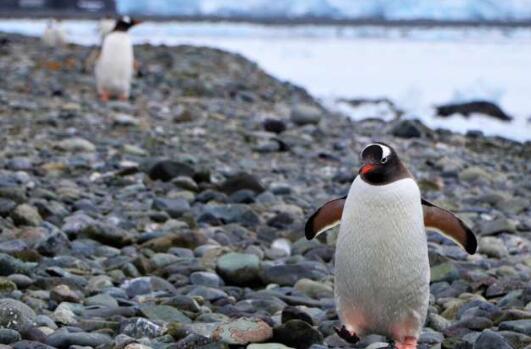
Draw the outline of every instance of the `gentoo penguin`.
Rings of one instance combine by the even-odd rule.
[[[100,54],[96,62],[95,71],[98,95],[102,101],[106,101],[111,97],[117,97],[122,100],[127,100],[129,97],[130,86],[133,74],[133,67],[134,63],[132,42],[128,32],[129,29],[140,22],[125,16],[117,21],[113,30],[104,38]]]
[[[113,18],[103,18],[99,21],[98,28],[98,32],[102,41],[103,41],[106,35],[112,32],[116,25],[116,20]]]
[[[346,197],[330,201],[317,210],[307,221],[305,231],[306,239],[312,239],[329,228],[340,224],[335,255],[335,295],[338,314],[343,326],[336,332],[343,338],[351,342],[357,342],[360,336],[372,333],[386,336],[391,339],[390,347],[400,349],[415,349],[427,313],[429,298],[430,269],[425,227],[434,228],[451,238],[471,254],[475,253],[477,246],[476,238],[470,229],[454,214],[421,198],[419,187],[409,171],[392,148],[386,144],[378,142],[367,145],[361,152],[362,166]]]
[[[63,46],[66,42],[66,34],[62,28],[59,21],[55,20],[56,19],[52,19],[48,22],[42,37],[42,41],[47,45],[52,47]]]

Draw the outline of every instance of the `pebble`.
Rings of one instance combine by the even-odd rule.
[[[220,191],[228,195],[231,195],[241,190],[250,190],[258,194],[263,192],[265,189],[256,177],[248,173],[242,172],[229,177],[220,185]]]
[[[512,349],[512,346],[507,343],[503,337],[499,334],[490,330],[484,330],[477,339],[474,344],[473,349]]]
[[[54,349],[54,347],[44,344],[40,342],[27,340],[22,340],[11,344],[10,348],[17,349]]]
[[[482,236],[495,235],[506,232],[507,233],[515,233],[515,225],[505,218],[500,218],[492,221],[485,221],[480,224],[479,231]]]
[[[111,337],[107,335],[98,333],[74,332],[70,333],[65,331],[58,331],[48,336],[46,340],[46,344],[61,349],[66,349],[76,345],[80,346],[95,347],[107,344],[112,341]]]
[[[436,266],[431,267],[431,281],[432,283],[445,281],[450,282],[455,280],[459,278],[459,272],[455,266],[455,265],[450,262],[446,262],[448,263],[443,263]]]
[[[322,117],[322,111],[314,105],[304,104],[298,104],[291,110],[291,120],[296,124],[300,126],[311,124],[318,124]]]
[[[77,317],[74,311],[75,305],[71,303],[61,302],[54,311],[52,317],[56,322],[66,325],[77,325],[78,321]]]
[[[509,253],[506,247],[502,241],[495,237],[484,237],[479,240],[478,247],[478,252],[487,255],[487,256],[500,259],[506,257]]]
[[[260,223],[260,218],[248,205],[240,204],[230,204],[228,205],[208,205],[204,207],[204,213],[199,217],[198,221],[209,222],[215,222],[216,225],[223,224],[238,223],[248,227],[253,227]]]
[[[215,340],[219,340],[228,344],[241,345],[258,342],[264,342],[273,336],[273,330],[269,325],[263,321],[258,319],[246,318],[245,317],[226,323],[221,324],[213,331],[212,338]]]
[[[153,164],[151,168],[148,170],[148,174],[151,179],[154,180],[169,181],[176,177],[183,176],[193,176],[194,170],[191,166],[185,163],[179,161],[169,160],[163,160]]]
[[[531,319],[526,319],[516,320],[510,321],[506,321],[502,322],[499,326],[500,330],[505,330],[517,332],[522,333],[526,335],[531,336]]]
[[[57,147],[66,151],[73,152],[92,152],[96,150],[96,146],[88,140],[82,138],[76,137],[65,139],[57,143]]]
[[[17,290],[17,288],[16,284],[7,278],[1,277],[0,278],[0,296],[2,295],[6,296]]]
[[[17,342],[21,340],[21,336],[19,332],[15,330],[7,328],[0,328],[0,344],[11,344],[15,342]]]
[[[288,306],[283,309],[281,316],[281,323],[285,323],[291,320],[300,320],[306,322],[311,325],[314,325],[313,320],[311,316],[305,312],[297,308],[292,306]]]
[[[459,175],[459,178],[464,181],[469,182],[476,182],[483,179],[484,180],[489,180],[489,182],[492,178],[490,174],[486,172],[483,168],[476,166],[471,166],[462,171]]]
[[[393,135],[400,138],[407,138],[405,139],[414,138],[418,138],[422,136],[421,126],[419,128],[419,122],[415,120],[402,120],[392,128],[391,133]]]
[[[303,293],[312,298],[316,298],[317,299],[331,297],[333,296],[333,289],[332,287],[321,282],[316,281],[308,279],[303,278],[295,282],[294,289],[299,291]]]
[[[55,301],[60,303],[61,302],[70,302],[79,303],[81,299],[81,297],[78,293],[74,291],[67,285],[58,285],[53,288],[50,293],[50,298]]]
[[[158,321],[170,323],[170,322],[189,323],[192,321],[180,311],[173,307],[168,305],[147,305],[140,308],[143,314],[149,319],[154,321]]]
[[[15,274],[10,274],[7,278],[15,284],[18,289],[24,289],[30,286],[34,283],[34,280],[27,276],[22,274],[17,274],[13,273]]]
[[[264,120],[263,125],[265,131],[274,133],[279,134],[285,131],[287,127],[284,121],[277,119],[268,119]]]
[[[19,301],[12,299],[4,298],[0,300],[0,326],[5,328],[14,330],[19,332],[24,331],[31,327],[35,319],[36,315],[34,311],[29,307],[25,304]]]
[[[42,219],[37,209],[29,204],[23,204],[16,207],[11,214],[11,216],[15,224],[19,225],[34,226],[38,226],[42,223]]]
[[[185,213],[189,211],[190,207],[189,203],[186,199],[178,198],[173,199],[165,198],[156,198],[153,202],[152,208],[156,210],[160,210],[164,211],[168,213],[170,217],[175,218],[179,218]]]
[[[216,274],[214,273],[197,271],[199,272],[193,272],[190,276],[190,280],[193,285],[200,285],[210,287],[220,287],[223,283],[222,279]]]
[[[260,261],[257,255],[240,253],[228,253],[219,258],[216,263],[216,269],[218,273],[227,284],[246,285],[251,284],[257,281],[260,265]]]
[[[151,321],[144,318],[132,318],[122,321],[120,324],[120,332],[129,336],[133,338],[144,338],[142,337],[154,338],[162,335],[163,331],[163,327],[158,325],[154,322]]]
[[[327,272],[325,268],[321,264],[309,262],[305,262],[298,264],[272,265],[265,265],[262,269],[262,280],[267,284],[272,283],[287,286],[292,286],[299,280],[305,278],[316,280],[321,279],[326,276]]]
[[[319,344],[323,342],[323,335],[305,321],[294,319],[274,328],[273,340],[291,347],[298,349],[306,349],[315,344]]]

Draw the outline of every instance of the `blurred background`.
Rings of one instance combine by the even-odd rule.
[[[418,118],[431,127],[444,128],[463,133],[480,129],[485,135],[496,135],[520,141],[531,139],[531,75],[529,68],[531,61],[531,0],[404,0],[396,1],[374,0],[293,0],[289,1],[181,0],[1,0],[0,5],[0,31],[40,36],[49,18],[60,18],[69,42],[85,45],[99,45],[98,21],[104,17],[126,14],[148,21],[131,31],[135,44],[145,43],[171,45],[187,44],[211,46],[239,53],[254,61],[275,77],[295,83],[305,88],[330,109],[347,114],[356,120],[370,118]],[[449,105],[451,112],[444,112]]]

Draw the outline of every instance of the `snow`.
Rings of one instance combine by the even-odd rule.
[[[437,20],[531,20],[531,2],[527,0],[360,0],[245,0],[184,0],[180,1],[168,0],[118,0],[117,5],[120,12],[130,14],[208,16],[232,16],[256,18],[276,18],[319,17],[337,19],[373,18],[377,19],[398,20],[426,19]]]
[[[186,44],[211,46],[239,53],[255,61],[272,75],[305,87],[328,107],[348,114],[355,119],[378,116],[388,120],[392,115],[385,104],[368,105],[352,108],[338,100],[345,98],[388,98],[405,111],[404,117],[420,119],[430,127],[441,127],[455,131],[480,130],[489,135],[498,135],[521,141],[531,140],[531,83],[529,66],[531,62],[531,29],[422,29],[408,28],[309,26],[289,27],[226,23],[153,23],[147,22],[132,30],[133,42],[171,45]],[[440,118],[434,115],[434,106],[443,103],[465,101],[473,99],[485,99],[499,104],[514,120],[508,123],[481,116]],[[63,24],[72,42],[88,45],[98,44],[97,22],[85,21],[65,21]],[[0,31],[20,32],[29,35],[41,35],[46,21],[0,20]]]

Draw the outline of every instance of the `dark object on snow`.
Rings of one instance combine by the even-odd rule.
[[[438,115],[445,117],[449,116],[453,114],[461,114],[467,117],[472,113],[476,113],[488,115],[503,121],[511,121],[512,117],[506,114],[500,107],[495,104],[491,102],[485,101],[473,101],[471,102],[461,103],[441,105],[436,107]]]

